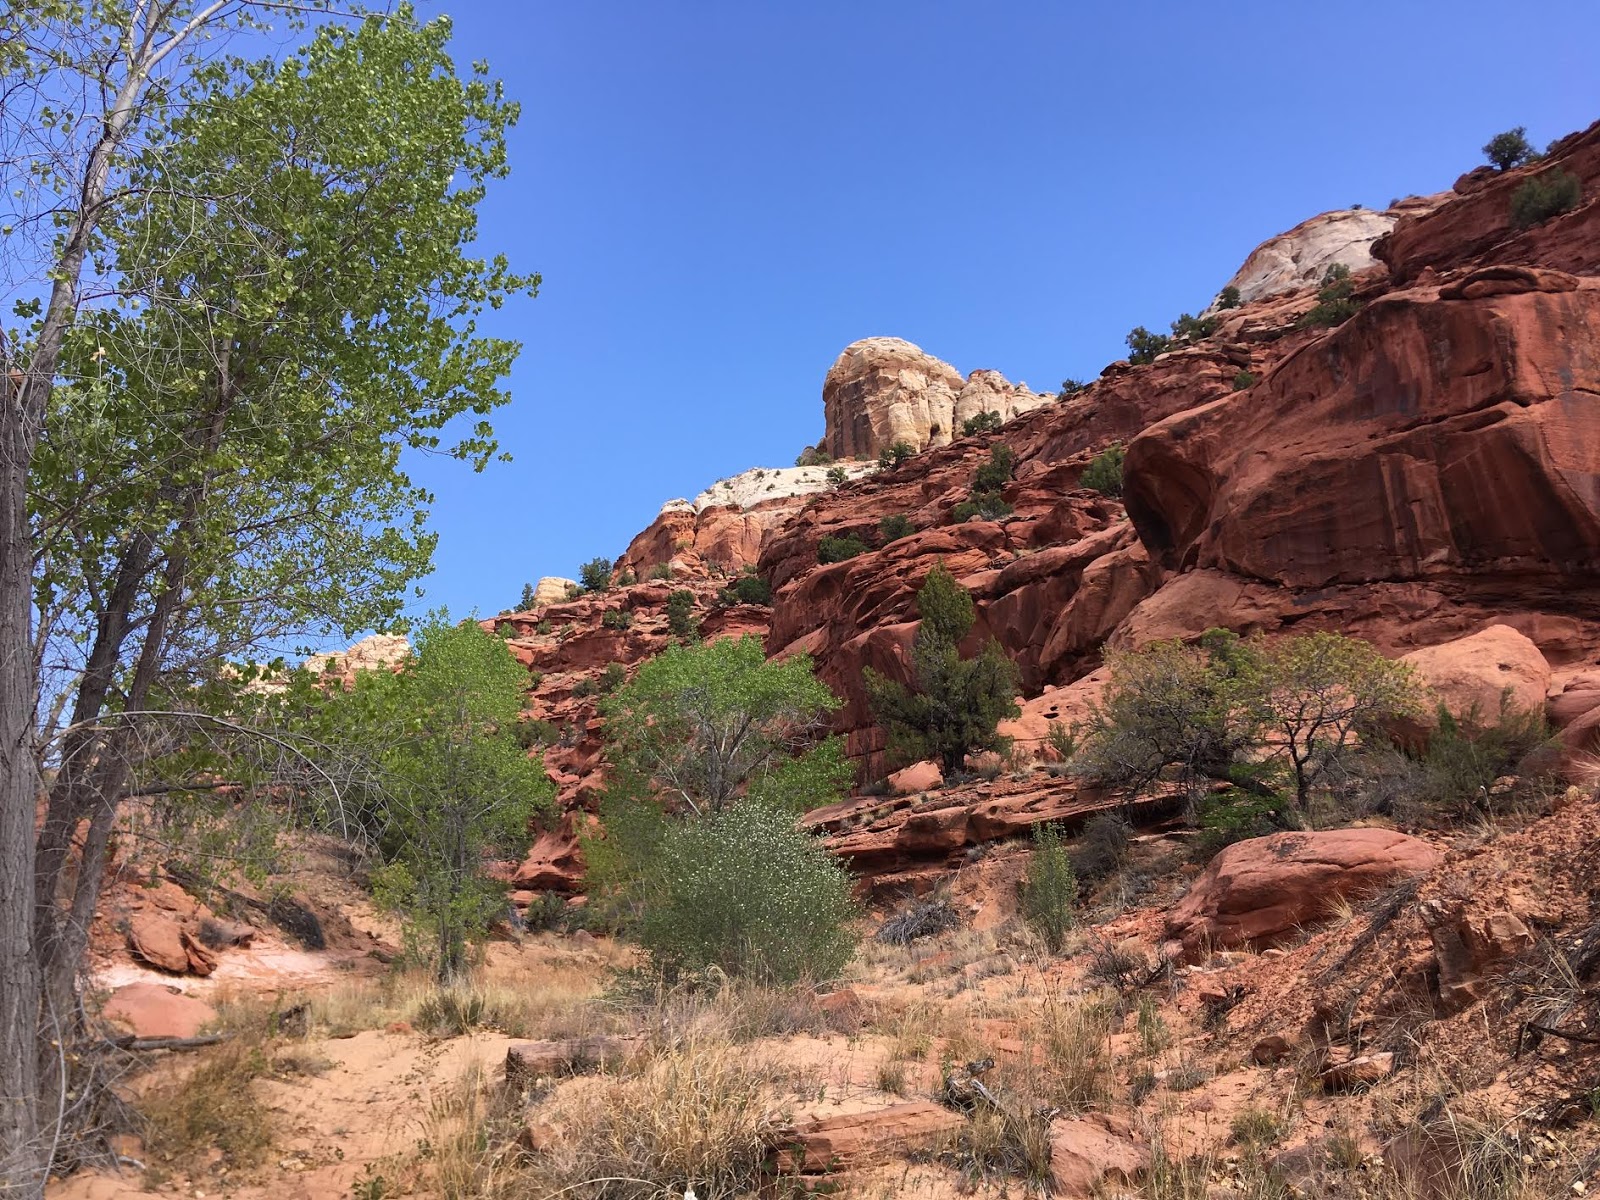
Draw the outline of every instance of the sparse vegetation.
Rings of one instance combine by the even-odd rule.
[[[608,609],[601,616],[601,627],[610,630],[625,630],[631,627],[633,617],[631,611],[620,609]]]
[[[849,473],[845,467],[836,465],[829,468],[825,477],[828,486],[833,489],[837,489],[849,482]]]
[[[1171,324],[1173,343],[1194,343],[1209,337],[1215,332],[1218,322],[1217,317],[1197,317],[1185,312]]]
[[[1120,498],[1123,492],[1123,475],[1125,456],[1124,448],[1119,444],[1115,444],[1095,456],[1080,478],[1080,484],[1107,497]]]
[[[1299,327],[1334,327],[1343,323],[1358,312],[1361,304],[1353,298],[1354,285],[1349,268],[1343,264],[1334,263],[1327,268],[1317,294],[1317,302],[1299,321]]]
[[[1216,308],[1220,310],[1229,310],[1239,307],[1241,303],[1241,293],[1238,287],[1230,284],[1224,287],[1219,293],[1215,303]]]
[[[693,592],[687,589],[677,589],[668,594],[665,607],[668,623],[669,631],[673,637],[692,641],[699,637],[699,622],[694,613],[695,605],[695,597]]]
[[[879,467],[883,469],[894,469],[916,454],[915,448],[903,440],[898,440],[891,445],[881,450],[878,460]]]
[[[1058,399],[1065,400],[1083,391],[1087,385],[1081,381],[1070,377],[1062,381],[1058,394]]]
[[[1500,171],[1504,172],[1534,160],[1539,156],[1526,137],[1526,127],[1519,126],[1495,135],[1482,147],[1485,158]]]
[[[1017,670],[994,640],[977,657],[962,660],[957,647],[974,625],[975,613],[971,596],[946,569],[938,565],[931,570],[916,596],[920,623],[912,650],[914,685],[911,689],[868,668],[863,674],[872,710],[889,735],[890,748],[908,763],[925,758],[939,759],[947,778],[963,768],[968,753],[1008,750],[1010,743],[996,732],[999,721],[1019,714],[1015,701]]]
[[[674,576],[673,568],[670,562],[662,562],[654,565],[649,574],[650,579],[656,581],[671,581]]]
[[[833,458],[827,451],[818,446],[808,447],[797,456],[795,463],[795,467],[827,466],[833,463]]]
[[[849,560],[869,551],[870,547],[858,536],[854,534],[825,536],[820,540],[818,546],[818,562],[825,565]]]
[[[1560,168],[1552,168],[1526,180],[1513,192],[1510,203],[1512,223],[1517,229],[1525,229],[1577,208],[1582,198],[1581,183],[1577,177]]]
[[[1245,390],[1254,385],[1256,381],[1255,375],[1250,371],[1241,369],[1235,376],[1233,382],[1233,386],[1235,391]]]
[[[725,604],[743,603],[769,606],[772,601],[771,588],[767,581],[757,574],[753,568],[748,568],[730,585],[720,590],[718,596],[719,602]]]

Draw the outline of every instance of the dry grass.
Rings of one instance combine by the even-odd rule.
[[[1047,1112],[1038,1110],[1022,1097],[1008,1094],[999,1097],[999,1105],[982,1105],[972,1113],[968,1124],[957,1133],[950,1148],[940,1157],[960,1170],[969,1189],[983,1183],[996,1183],[1014,1177],[1034,1186],[1045,1185],[1050,1177],[1051,1120]]]
[[[259,1166],[273,1144],[276,1128],[272,1112],[258,1097],[253,1084],[271,1069],[268,1055],[259,1039],[236,1036],[201,1055],[192,1071],[145,1096],[140,1106],[147,1165],[146,1182],[154,1187],[175,1173],[192,1173],[199,1170],[213,1150],[221,1157],[208,1165],[221,1174]]]
[[[1110,1040],[1115,1023],[1114,1002],[1107,996],[1048,1001],[1019,1023],[1024,1049],[1021,1063],[1007,1069],[1016,1079],[1016,1089],[1071,1114],[1106,1105],[1112,1098],[1115,1062]]]
[[[775,1072],[752,1060],[747,1052],[724,1041],[695,1039],[661,1050],[630,1075],[603,1077],[568,1086],[536,1111],[536,1117],[561,1133],[512,1189],[518,1196],[536,1197],[556,1194],[598,1200],[651,1200],[668,1195],[681,1196],[691,1184],[701,1200],[739,1196],[758,1190],[770,1136],[785,1118],[777,1109]]]

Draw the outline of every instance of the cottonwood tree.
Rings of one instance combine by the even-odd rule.
[[[958,646],[975,624],[975,609],[970,595],[944,566],[933,567],[915,599],[921,620],[914,641],[912,659],[914,683],[910,688],[867,667],[863,673],[872,710],[886,730],[891,751],[906,762],[935,757],[948,778],[962,770],[968,754],[1008,749],[1009,741],[998,733],[999,721],[1017,716],[1017,670],[997,641],[991,640],[975,657],[963,659]]]
[[[505,172],[504,137],[517,112],[480,68],[460,79],[447,52],[448,22],[418,25],[408,8],[352,26],[328,23],[283,62],[200,58],[193,38],[251,23],[272,5],[46,4],[7,14],[6,41],[42,97],[62,88],[50,40],[72,42],[86,95],[113,98],[80,121],[86,151],[27,167],[47,174],[61,229],[40,279],[50,290],[28,327],[9,334],[0,418],[0,980],[1,1161],[22,1194],[36,1193],[63,1130],[52,1125],[66,1091],[58,1058],[38,1049],[70,1042],[78,1006],[74,984],[120,803],[137,778],[145,723],[162,720],[155,698],[178,695],[225,657],[256,655],[306,633],[350,633],[391,621],[433,550],[421,520],[428,497],[401,469],[402,451],[453,453],[481,468],[497,451],[485,415],[507,399],[499,386],[516,346],[477,334],[476,314],[538,283],[468,252],[485,183]],[[41,758],[54,768],[41,829],[34,830]],[[480,416],[464,438],[446,442],[443,426],[467,412]],[[85,277],[108,302],[85,308]]]
[[[832,801],[851,775],[838,738],[821,738],[821,722],[841,701],[814,675],[811,659],[803,653],[768,662],[760,638],[747,635],[695,645],[673,645],[641,667],[633,679],[602,705],[613,761],[626,771],[658,785],[696,816],[719,811],[748,796],[774,807],[801,809]]]

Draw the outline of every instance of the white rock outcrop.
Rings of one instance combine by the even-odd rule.
[[[1262,243],[1247,258],[1228,284],[1239,289],[1241,301],[1246,303],[1320,282],[1329,267],[1338,263],[1356,272],[1376,264],[1370,249],[1375,241],[1395,227],[1397,213],[1363,209],[1348,209],[1319,214]]]

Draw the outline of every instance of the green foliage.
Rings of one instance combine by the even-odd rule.
[[[631,627],[632,621],[632,614],[629,610],[617,609],[608,609],[602,614],[601,621],[602,628],[610,630],[625,630]]]
[[[897,467],[916,453],[915,449],[908,443],[902,440],[898,440],[890,446],[885,448],[880,452],[878,463],[881,469],[892,469]]]
[[[1430,804],[1461,812],[1487,808],[1491,789],[1500,777],[1522,773],[1526,759],[1550,742],[1552,733],[1543,713],[1537,710],[1523,711],[1514,707],[1508,690],[1493,722],[1486,722],[1477,710],[1457,715],[1440,706],[1437,713],[1437,724],[1419,758],[1421,769],[1421,799]]]
[[[1093,881],[1105,878],[1125,864],[1129,855],[1131,840],[1131,826],[1123,817],[1114,813],[1100,813],[1085,822],[1079,844],[1071,855],[1073,869],[1080,878]]]
[[[819,446],[817,447],[808,447],[799,454],[794,463],[796,467],[819,466],[825,466],[833,463],[833,457]]]
[[[340,810],[349,817],[352,799],[360,805],[354,813],[375,839],[384,864],[373,875],[374,896],[403,916],[412,948],[432,963],[441,981],[457,979],[466,968],[466,951],[505,911],[505,886],[484,872],[487,857],[516,858],[526,849],[531,816],[552,806],[553,794],[540,761],[525,754],[520,718],[526,673],[501,642],[474,624],[451,625],[437,618],[418,631],[415,655],[400,672],[360,671],[348,689],[301,685],[302,727],[327,748],[330,759],[357,758],[372,765],[363,787],[339,798]]]
[[[1047,726],[1046,743],[1055,756],[1058,762],[1068,763],[1076,756],[1079,746],[1077,726],[1068,727],[1059,721],[1051,720]]]
[[[1241,293],[1238,287],[1230,284],[1224,287],[1218,295],[1216,306],[1219,310],[1227,310],[1239,307],[1241,303]]]
[[[1234,390],[1245,390],[1254,385],[1256,381],[1255,375],[1249,371],[1242,369],[1236,373],[1233,382],[1233,386]]]
[[[1078,886],[1073,867],[1057,828],[1049,823],[1034,828],[1034,850],[1029,862],[1021,896],[1021,910],[1025,920],[1044,940],[1051,953],[1060,953],[1064,947],[1067,935],[1075,920]]]
[[[842,738],[831,735],[818,742],[805,752],[788,757],[779,757],[762,773],[751,778],[746,795],[748,801],[760,803],[768,807],[798,814],[834,802],[847,793],[854,778],[855,769],[845,753],[845,744]]]
[[[851,924],[857,912],[852,896],[852,880],[835,858],[812,837],[797,830],[789,813],[752,802],[668,825],[659,844],[650,901],[638,934],[655,967],[669,979],[715,966],[728,974],[776,984],[803,979],[822,981],[835,977],[852,955],[857,940]]]
[[[797,754],[832,753],[809,745],[822,718],[839,706],[839,699],[814,676],[810,658],[802,654],[767,662],[760,638],[748,635],[696,645],[673,645],[641,667],[632,681],[603,705],[613,761],[654,784],[697,813],[719,811],[732,805],[747,789],[758,791],[766,777],[780,771],[798,771],[785,763]],[[805,807],[837,798],[818,794]]]
[[[862,539],[854,534],[839,536],[826,536],[821,539],[818,546],[818,563],[823,564],[831,564],[847,560],[867,552],[870,548]]]
[[[653,871],[671,819],[647,797],[647,783],[624,765],[610,773],[598,807],[601,833],[586,829],[578,835],[586,866],[585,886],[595,926],[628,933],[636,929],[651,898],[654,881]]]
[[[596,690],[603,695],[609,695],[615,692],[626,683],[626,670],[621,663],[611,662],[605,667],[596,683]]]
[[[536,585],[532,583],[525,583],[522,590],[518,611],[529,611],[537,607],[536,590]]]
[[[881,519],[879,525],[879,533],[882,544],[886,544],[914,534],[917,530],[908,517],[902,514],[892,514]]]
[[[543,636],[548,636],[552,631],[552,622],[547,618],[539,620],[535,627],[536,634]]]
[[[1145,365],[1153,362],[1157,356],[1171,349],[1171,339],[1167,336],[1153,333],[1142,326],[1137,326],[1125,337],[1129,350],[1128,361],[1135,365]]]
[[[1526,180],[1513,192],[1511,199],[1511,217],[1514,226],[1519,229],[1529,228],[1577,207],[1582,198],[1581,183],[1577,177],[1559,168],[1553,168]]]
[[[593,593],[604,593],[612,587],[613,561],[602,557],[597,557],[581,565],[579,569],[579,583],[583,591]]]
[[[696,640],[699,636],[699,620],[694,616],[695,602],[694,593],[687,589],[678,589],[668,594],[665,607],[668,620],[669,632],[675,637],[688,640]]]
[[[1062,381],[1058,395],[1059,399],[1064,400],[1084,390],[1087,385],[1080,380],[1069,378]]]
[[[1534,160],[1539,156],[1527,139],[1525,127],[1520,126],[1495,135],[1481,148],[1488,161],[1502,172]]]
[[[1011,479],[1015,466],[1015,453],[1005,444],[997,444],[991,447],[989,461],[979,467],[974,477],[973,487],[976,492],[996,493],[1000,491]]]
[[[522,718],[517,721],[516,730],[518,744],[525,750],[547,747],[556,743],[560,735],[560,727],[548,720],[529,718]]]
[[[962,436],[971,436],[996,430],[1002,426],[1003,422],[999,412],[991,410],[979,413],[962,421]]]
[[[769,606],[772,600],[771,589],[767,581],[754,572],[754,568],[749,568],[735,582],[719,591],[719,602],[726,604],[742,603]]]
[[[628,570],[623,570],[617,576],[615,582],[617,587],[631,587],[637,582],[637,578],[633,572]]]
[[[957,647],[975,623],[972,597],[942,565],[933,568],[916,596],[921,622],[912,648],[914,687],[909,688],[868,668],[863,672],[871,708],[888,733],[891,750],[907,762],[936,757],[942,765],[947,778],[961,770],[969,753],[1006,750],[1010,742],[997,733],[999,721],[1019,715],[1015,702],[1018,672],[993,639],[976,658],[962,660]]]
[[[1284,828],[1281,813],[1282,805],[1276,796],[1261,796],[1235,788],[1202,797],[1197,804],[1196,821],[1201,832],[1193,853],[1198,861],[1208,861],[1228,845],[1278,832]]]
[[[675,576],[670,562],[664,562],[653,565],[649,574],[649,579],[657,581],[670,581]]]
[[[1080,478],[1080,485],[1107,497],[1120,498],[1123,493],[1123,475],[1125,452],[1121,444],[1114,444],[1095,456]]]
[[[1343,323],[1359,311],[1360,303],[1353,298],[1354,286],[1349,267],[1335,262],[1327,268],[1317,294],[1317,303],[1297,322],[1301,328],[1318,327],[1334,327]]]
[[[1218,323],[1218,317],[1196,317],[1188,313],[1184,313],[1171,324],[1173,342],[1193,343],[1208,337],[1214,333]]]
[[[836,465],[828,469],[825,478],[829,487],[835,489],[842,487],[849,481],[849,473],[845,467]]]
[[[974,519],[989,520],[999,520],[1014,513],[1014,508],[997,493],[976,493],[970,499],[959,503],[952,507],[950,514],[952,521],[961,524]]]

